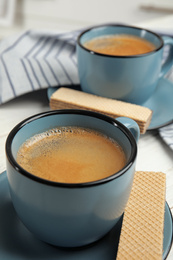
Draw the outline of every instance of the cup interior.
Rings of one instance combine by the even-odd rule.
[[[156,46],[156,50],[161,48],[163,46],[163,42],[161,37],[155,33],[145,29],[141,28],[128,26],[118,25],[106,25],[102,26],[99,26],[93,27],[81,33],[78,39],[78,44],[85,49],[88,49],[84,47],[84,43],[96,37],[118,34],[129,34],[131,35],[140,37],[152,43]]]
[[[17,168],[22,172],[26,172],[17,164],[16,159],[19,148],[25,141],[34,135],[38,134],[53,128],[60,126],[77,126],[86,128],[90,128],[94,130],[99,131],[104,134],[116,140],[123,149],[126,155],[127,161],[125,168],[135,159],[136,155],[136,143],[131,133],[127,128],[117,121],[106,116],[95,113],[92,113],[88,111],[83,112],[79,111],[60,111],[53,111],[40,114],[27,119],[14,128],[9,135],[7,139],[7,143],[6,147],[7,155],[13,164]],[[116,176],[118,175],[116,172]]]

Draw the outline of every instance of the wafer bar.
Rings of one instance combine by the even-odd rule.
[[[162,260],[163,248],[164,217],[165,203],[166,175],[161,172],[136,172],[135,174],[134,181],[130,197],[127,205],[125,210],[121,232],[117,256],[116,260],[146,260]]]
[[[62,87],[55,91],[51,97],[50,101],[50,105],[51,109],[81,109],[94,111],[110,116],[114,118],[123,116],[128,117],[134,120],[138,123],[140,130],[141,134],[145,133],[150,123],[152,115],[152,111],[148,108],[133,104],[108,98],[98,96],[80,91]]]

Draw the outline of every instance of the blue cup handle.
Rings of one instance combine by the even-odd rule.
[[[164,42],[164,49],[166,45],[170,46],[169,54],[168,55],[166,59],[162,65],[161,70],[159,77],[159,78],[164,76],[169,70],[172,67],[173,63],[173,39],[167,36],[163,36],[162,38]]]
[[[137,142],[138,142],[140,135],[140,129],[137,123],[133,120],[127,117],[119,117],[115,119],[118,121],[128,128],[133,135],[136,141]]]

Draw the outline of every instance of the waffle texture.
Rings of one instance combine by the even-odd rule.
[[[89,110],[101,113],[110,116],[114,118],[123,116],[128,117],[136,121],[139,125],[141,134],[145,133],[151,121],[152,115],[152,111],[148,108],[137,105],[124,102],[113,99],[106,98],[98,96],[67,88],[59,88],[51,97],[50,101],[50,105],[51,109],[82,109]]]
[[[166,174],[159,172],[141,172],[143,171],[135,173],[134,181],[130,197],[127,205],[125,210],[121,232],[120,239],[117,256],[116,260],[162,260],[163,248],[164,215],[165,205]]]

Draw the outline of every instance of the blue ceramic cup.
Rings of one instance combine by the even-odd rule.
[[[145,29],[130,26],[116,25],[104,25],[100,26],[96,26],[86,30],[79,35],[77,42],[77,53],[79,77],[82,90],[89,93],[105,97],[122,100],[128,102],[139,104],[141,104],[147,100],[153,93],[156,89],[159,78],[164,76],[172,66],[173,62],[173,39],[168,37],[161,37],[155,33]],[[125,34],[137,36],[147,40],[155,45],[155,50],[148,53],[130,56],[114,56],[102,54],[92,51],[84,47],[84,43],[96,37],[103,37],[109,35],[114,35],[117,34]],[[169,55],[162,65],[163,55],[163,51],[165,45],[170,45]]]
[[[121,118],[115,120],[107,116],[92,112],[79,110],[56,110],[42,113],[31,117],[21,122],[9,133],[6,143],[7,173],[11,196],[14,207],[19,217],[26,227],[39,239],[53,245],[64,247],[79,247],[93,242],[99,239],[112,229],[122,215],[129,197],[134,177],[137,149],[136,142],[139,136],[139,128],[136,122],[128,118]],[[127,162],[125,166],[117,173],[106,178],[91,182],[74,184],[60,183],[45,180],[35,176],[21,168],[16,161],[16,155],[22,143],[27,139],[34,135],[58,126],[78,126],[90,128],[101,132],[115,139],[121,146],[126,154]]]

